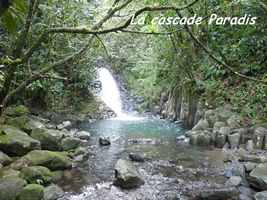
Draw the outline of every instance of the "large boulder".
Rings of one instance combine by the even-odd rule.
[[[203,119],[201,120],[194,126],[192,130],[195,131],[199,131],[204,130],[202,131],[209,129],[209,122],[207,120]]]
[[[30,152],[21,159],[27,160],[30,165],[35,166],[43,166],[48,168],[51,170],[59,170],[68,169],[72,167],[72,163],[66,153],[62,152],[55,152],[44,150],[35,150]]]
[[[226,123],[224,122],[222,122],[218,121],[217,123],[216,121],[213,127],[213,132],[215,132],[219,131],[222,127],[226,127]]]
[[[82,140],[90,140],[91,136],[91,134],[89,132],[85,131],[79,131],[77,132],[73,135],[76,135],[74,136]]]
[[[144,155],[136,153],[131,153],[130,152],[129,157],[132,161],[139,162],[145,162],[145,158]]]
[[[208,122],[209,127],[213,128],[212,127],[214,126],[215,122],[219,120],[217,111],[215,110],[207,110],[204,115],[204,119]]]
[[[227,187],[229,188],[212,189],[206,189],[201,191],[199,195],[194,199],[198,200],[229,200],[227,199],[235,200],[239,199],[239,191],[234,187]]]
[[[210,132],[208,131],[200,131],[196,132],[192,132],[194,133],[190,135],[190,143],[191,145],[202,146],[208,146],[212,144],[212,137]]]
[[[0,152],[0,164],[3,166],[5,166],[11,163],[12,161],[12,159],[7,155],[1,151]]]
[[[24,132],[14,127],[8,126],[2,126],[0,129],[0,150],[1,150],[7,154],[13,156],[20,156],[24,155],[30,151],[32,150],[41,149],[41,146],[39,141],[34,139],[29,136]]]
[[[33,129],[31,133],[31,137],[39,141],[40,141],[42,149],[45,150],[58,151],[62,150],[60,136],[54,136],[56,135],[52,133],[51,134],[49,130],[45,129],[41,129],[37,128],[38,129]]]
[[[115,178],[114,185],[116,185],[122,188],[127,189],[135,188],[140,186],[145,183],[144,182],[141,177],[134,165],[129,161],[120,159],[121,160],[118,160],[115,166]]]
[[[41,166],[33,166],[29,167],[26,167],[22,168],[21,173],[22,178],[24,178],[28,183],[33,184],[33,183],[46,185],[50,183],[51,183],[53,174],[52,173],[48,168]]]
[[[16,200],[18,196],[21,192],[22,191],[24,186],[26,185],[26,181],[20,178],[16,177],[11,177],[13,178],[4,178],[0,179],[0,199],[3,200]]]
[[[72,137],[66,137],[68,138],[64,138],[62,141],[62,146],[64,151],[66,151],[74,149],[78,147],[82,144],[82,141],[80,139]]]
[[[18,200],[42,200],[43,198],[44,189],[43,186],[36,184],[30,184],[26,186],[25,186],[19,195],[19,196]]]
[[[0,170],[0,178],[19,178],[20,176],[20,171],[15,170],[10,168],[4,168]]]
[[[56,185],[51,185],[47,187],[44,190],[44,200],[56,200],[63,196],[64,193],[62,189]]]
[[[262,163],[264,164],[260,164],[254,169],[252,171],[249,175],[248,179],[251,186],[257,189],[262,190],[267,190],[267,163]]]
[[[267,198],[267,191],[262,191],[264,192],[259,192],[255,194],[255,197],[254,195],[255,200],[266,200]]]

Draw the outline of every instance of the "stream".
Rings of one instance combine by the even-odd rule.
[[[106,69],[100,71],[102,87],[101,93],[103,101],[108,101],[109,105],[117,114],[116,118],[81,124],[79,129],[87,131],[91,133],[91,140],[87,147],[90,153],[89,159],[77,166],[69,173],[61,183],[61,187],[66,191],[65,196],[60,200],[156,200],[187,199],[192,193],[207,187],[218,187],[225,182],[223,171],[224,171],[221,151],[192,147],[188,143],[177,141],[177,137],[183,135],[186,131],[181,124],[177,124],[164,120],[151,117],[141,117],[124,112],[121,108],[121,102],[116,81]],[[135,153],[142,154],[146,157],[146,162],[142,163],[133,162],[146,183],[137,189],[128,190],[124,190],[117,187],[112,184],[114,177],[114,166],[119,158],[128,159],[129,153]],[[98,140],[100,136],[109,137],[111,141],[111,146],[100,146]]]

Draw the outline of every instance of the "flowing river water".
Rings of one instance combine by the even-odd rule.
[[[181,125],[164,120],[148,117],[144,117],[132,116],[123,112],[121,103],[119,90],[115,80],[107,69],[100,69],[99,74],[102,85],[101,97],[116,113],[118,117],[113,119],[103,120],[92,123],[83,123],[79,128],[90,132],[92,136],[90,143],[87,147],[91,153],[87,160],[72,170],[69,175],[65,175],[65,178],[61,185],[65,189],[66,193],[62,200],[158,200],[185,199],[193,192],[209,187],[220,187],[225,181],[223,174],[222,152],[210,149],[194,148],[183,142],[177,142],[176,138],[184,134],[185,130]],[[112,184],[114,177],[114,166],[118,159],[123,158],[128,160],[128,156],[131,152],[144,154],[147,159],[145,163],[133,163],[137,168],[145,182],[145,184],[139,188],[130,190],[124,190],[117,187]],[[109,137],[112,145],[103,147],[98,144],[98,139],[100,136]]]

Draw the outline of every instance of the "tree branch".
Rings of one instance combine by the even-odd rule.
[[[247,76],[236,71],[229,65],[225,63],[214,55],[211,50],[207,47],[195,36],[191,30],[188,25],[184,25],[185,30],[189,33],[190,36],[195,42],[197,44],[206,52],[208,56],[214,60],[215,62],[224,67],[237,76],[242,78],[245,79],[262,83],[267,86],[267,81],[261,80],[248,76]],[[182,17],[181,13],[178,10],[177,13],[180,16],[178,17]]]

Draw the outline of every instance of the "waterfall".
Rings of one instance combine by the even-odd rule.
[[[121,117],[125,115],[122,110],[122,103],[120,95],[120,91],[116,81],[109,70],[105,68],[99,68],[98,71],[99,81],[101,82],[102,88],[100,93],[100,97],[105,104],[115,112],[118,117]]]

